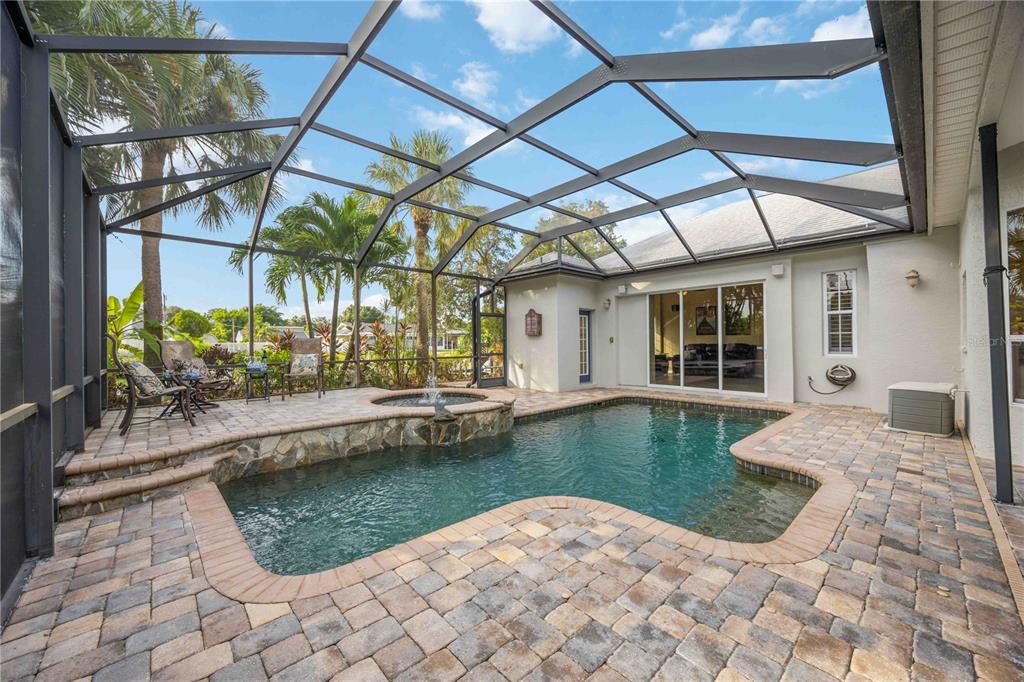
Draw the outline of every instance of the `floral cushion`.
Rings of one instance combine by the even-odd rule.
[[[141,396],[151,396],[163,392],[164,386],[157,376],[142,362],[137,360],[134,360],[127,363],[125,367]]]
[[[204,379],[210,377],[211,373],[204,360],[200,358],[186,358],[173,360],[173,370],[175,374],[182,375],[195,375]]]
[[[291,374],[316,374],[319,366],[319,354],[294,354],[291,361]]]

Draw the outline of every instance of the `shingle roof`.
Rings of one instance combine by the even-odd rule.
[[[744,190],[735,191],[738,200],[713,208],[693,217],[685,218],[685,206],[669,211],[679,230],[699,259],[731,252],[763,249],[770,246],[769,238],[750,198]],[[777,243],[781,245],[831,237],[842,234],[893,228],[869,219],[805,199],[783,194],[758,194],[758,201]],[[630,243],[628,232],[618,232],[628,241],[621,251],[637,268],[670,261],[691,262],[680,241],[666,223],[664,232]],[[903,190],[898,163],[885,165],[823,181],[827,184],[901,194]],[[616,253],[610,252],[593,258],[599,268],[606,271],[621,271],[628,268]],[[517,270],[549,265],[555,257],[528,259]],[[563,263],[590,270],[594,269],[583,259],[563,254]],[[906,207],[879,212],[887,216],[904,221],[908,220]]]

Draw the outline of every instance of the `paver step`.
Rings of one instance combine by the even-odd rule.
[[[57,501],[59,518],[64,520],[99,511],[107,511],[130,505],[161,494],[181,491],[184,486],[197,480],[206,480],[221,460],[230,456],[234,453],[230,451],[211,456],[203,459],[165,468],[139,475],[100,481],[85,485],[67,485]]]

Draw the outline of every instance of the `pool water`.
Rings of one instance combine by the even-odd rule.
[[[258,562],[266,569],[283,574],[302,574],[332,568],[516,500],[543,495],[571,495],[607,501],[704,534],[737,541],[758,542],[772,540],[784,530],[814,491],[806,486],[739,470],[728,446],[775,420],[769,417],[699,408],[621,403],[519,424],[504,435],[446,447],[404,447],[228,482],[220,489]]]
[[[408,396],[402,397],[386,398],[374,401],[375,404],[402,407],[433,407],[433,403],[426,402],[422,395],[417,396]],[[470,403],[482,400],[484,399],[477,396],[462,394],[453,394],[443,393],[444,403],[445,407]]]

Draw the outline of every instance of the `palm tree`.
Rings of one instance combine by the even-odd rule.
[[[313,324],[310,308],[309,284],[314,288],[317,303],[322,301],[334,270],[333,264],[326,262],[309,249],[302,249],[296,242],[296,223],[287,216],[296,207],[290,207],[279,214],[275,225],[263,227],[258,240],[259,246],[275,249],[297,252],[301,255],[271,254],[265,271],[265,288],[282,305],[287,304],[287,288],[294,282],[299,282],[307,334],[313,339]],[[234,249],[228,258],[228,262],[240,275],[248,258],[247,249]]]
[[[377,218],[376,214],[367,209],[365,199],[350,193],[339,201],[323,193],[314,192],[301,204],[282,213],[285,220],[293,224],[295,238],[293,244],[300,248],[311,250],[334,259],[333,270],[334,295],[332,304],[331,333],[329,345],[329,360],[332,364],[336,360],[337,344],[336,333],[338,322],[341,283],[343,279],[350,282],[354,281],[355,267],[341,260],[354,261],[361,245],[369,235]],[[378,274],[371,264],[404,258],[408,245],[391,231],[380,234],[369,254],[368,262],[359,273],[362,284],[372,282]],[[353,324],[352,337],[347,349],[344,367],[349,363],[355,345],[358,341],[358,326]]]
[[[450,243],[454,224],[451,216],[420,207],[403,204],[395,213],[396,219],[403,220],[407,214],[413,222],[415,267],[425,270],[431,269],[430,249],[433,238],[436,252],[438,243]],[[392,148],[439,165],[452,157],[453,147],[450,138],[436,131],[419,130],[414,132],[407,144],[392,134],[390,142]],[[380,160],[369,164],[365,174],[370,180],[387,186],[391,191],[396,192],[421,176],[431,173],[429,169],[392,156],[382,155]],[[419,272],[416,277],[417,357],[428,358],[430,295],[430,275]],[[461,207],[471,183],[452,177],[448,177],[417,195],[416,199],[433,204],[453,208]],[[463,174],[471,175],[469,167],[463,169]]]
[[[88,130],[113,122],[128,130],[185,127],[205,123],[262,118],[268,99],[258,70],[227,55],[176,54],[172,55],[64,54],[55,59],[52,82],[74,121],[81,121]],[[184,159],[198,171],[257,162],[272,157],[282,138],[254,130],[220,135],[174,138],[100,148],[97,153],[86,155],[86,165],[93,181],[131,181],[157,178],[179,172],[177,159]],[[28,8],[36,26],[43,32],[205,38],[216,37],[216,26],[205,20],[201,12],[184,0],[148,0],[138,3],[75,1],[67,2],[31,2]],[[249,213],[259,204],[264,180],[258,175],[174,208],[172,212],[198,210],[198,224],[210,230],[222,229],[239,211]],[[163,309],[159,238],[142,237],[142,260],[144,322],[158,336]],[[127,215],[190,191],[186,183],[152,188],[111,196],[104,211],[111,217]],[[142,231],[162,233],[163,215],[158,213],[140,220]],[[276,189],[270,201],[281,198]]]

